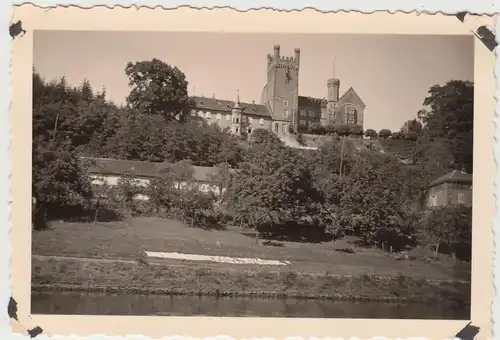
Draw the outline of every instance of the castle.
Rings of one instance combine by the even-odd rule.
[[[351,87],[339,98],[339,92],[340,80],[336,78],[327,79],[327,98],[318,98],[299,96],[300,48],[295,48],[293,57],[284,57],[280,55],[280,46],[275,44],[273,54],[267,54],[267,82],[263,89],[260,103],[240,103],[238,92],[236,102],[214,98],[192,97],[191,115],[200,117],[209,122],[214,122],[223,128],[229,128],[233,134],[244,137],[251,133],[253,129],[264,128],[282,136],[296,132],[307,132],[309,127],[317,125],[330,125],[353,124],[363,126],[363,117],[365,105],[355,90]]]

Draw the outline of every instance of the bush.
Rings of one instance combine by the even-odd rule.
[[[390,135],[391,137],[392,132],[388,129],[383,129],[379,131],[378,136],[378,137],[383,138],[384,138],[384,139],[389,137]]]
[[[357,125],[357,124],[355,125],[351,125],[350,128],[350,134],[356,136],[361,136],[365,133],[363,133],[363,129],[361,125]]]
[[[416,141],[417,140],[419,136],[416,132],[411,131],[409,132],[404,136],[406,140],[412,141]]]
[[[364,134],[366,137],[373,138],[377,137],[377,132],[375,130],[371,129],[367,129]]]
[[[317,123],[310,125],[308,129],[308,133],[318,135],[324,135],[326,134],[326,130],[325,127],[318,123]]]
[[[404,135],[400,132],[393,132],[391,136],[393,140],[400,140],[404,138]]]

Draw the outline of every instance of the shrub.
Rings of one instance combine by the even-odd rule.
[[[370,138],[374,138],[377,137],[377,132],[375,130],[371,129],[367,129],[365,132],[365,136]]]
[[[392,132],[388,129],[383,129],[379,131],[378,136],[381,138],[389,138],[387,137],[391,136]]]

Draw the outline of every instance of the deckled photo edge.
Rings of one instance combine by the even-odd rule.
[[[33,62],[33,30],[187,31],[270,32],[345,33],[472,34],[462,23],[452,16],[443,15],[378,13],[367,15],[356,13],[325,14],[311,10],[288,13],[265,10],[242,12],[229,9],[201,10],[183,7],[175,10],[120,8],[111,9],[100,7],[85,10],[73,7],[42,8],[25,4],[15,9],[12,21],[22,20],[25,35],[13,41],[12,74],[13,101],[11,108],[12,133],[11,146],[12,168],[11,212],[12,228],[12,293],[18,304],[19,321],[27,330],[40,325],[46,335],[77,334],[84,337],[93,334],[121,335],[140,334],[158,338],[170,333],[205,337],[227,334],[235,338],[264,337],[278,338],[296,336],[331,336],[332,330],[344,338],[355,336],[362,338],[372,337],[382,334],[390,338],[422,335],[429,338],[451,338],[468,323],[463,321],[419,320],[295,319],[291,323],[288,319],[157,317],[69,316],[43,315],[29,315],[30,295],[30,281],[24,279],[30,275],[31,233],[29,194],[31,190],[26,178],[31,178],[31,153],[25,149],[31,138],[31,103],[23,98],[31,98],[31,81]],[[474,144],[475,151],[474,162],[479,162],[486,169],[474,177],[474,226],[492,226],[494,206],[492,185],[494,176],[492,115],[494,104],[493,71],[494,57],[477,38],[475,44],[475,131]],[[473,269],[471,322],[481,328],[479,338],[489,338],[491,333],[491,307],[493,292],[492,267],[493,241],[491,229],[474,227],[473,242],[481,245],[473,247]],[[283,24],[291,18],[296,23],[292,32]],[[259,28],[251,24],[255,18],[259,18]],[[114,334],[118,330],[125,333]]]

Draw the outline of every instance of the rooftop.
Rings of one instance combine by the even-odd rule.
[[[459,183],[472,184],[472,175],[460,170],[454,170],[438,178],[432,182],[429,186],[429,187],[433,187],[444,183]]]
[[[194,102],[196,108],[205,110],[209,110],[223,112],[230,112],[236,103],[233,101],[224,100],[215,98],[210,98],[193,96],[191,98]],[[270,113],[267,107],[264,105],[253,103],[241,103],[240,101],[239,105],[241,106],[243,113],[251,115],[266,117],[271,117]]]
[[[161,178],[164,168],[172,164],[168,163],[161,163],[138,161],[103,158],[81,157],[82,161],[87,159],[93,163],[87,171],[91,174],[114,175],[122,175],[129,172],[133,172],[135,176],[146,178]],[[213,174],[215,174],[217,170],[213,167],[193,166],[193,177],[195,181],[204,182],[214,182],[211,178]]]

